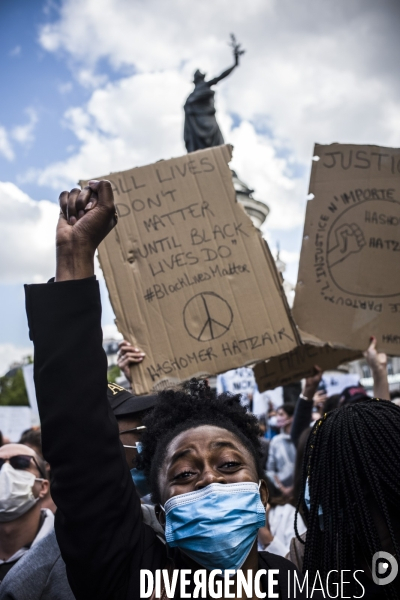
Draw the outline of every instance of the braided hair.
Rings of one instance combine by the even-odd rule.
[[[153,503],[159,503],[161,499],[160,491],[158,485],[158,475],[163,463],[169,443],[181,432],[191,428],[203,425],[212,425],[226,429],[233,433],[251,453],[254,459],[258,475],[261,479],[264,474],[261,463],[261,448],[259,438],[260,431],[257,418],[246,410],[240,403],[240,395],[233,395],[226,393],[217,395],[204,381],[193,379],[180,390],[169,389],[159,393],[159,399],[155,407],[145,418],[143,423],[147,428],[142,437],[142,450],[138,457],[138,468],[143,469],[151,489]]]
[[[315,577],[317,570],[324,579],[330,571],[366,569],[372,562],[373,555],[382,549],[382,526],[387,529],[397,561],[400,559],[399,530],[392,524],[400,503],[399,453],[400,449],[400,409],[389,401],[370,399],[334,410],[315,423],[307,442],[302,469],[302,493],[297,504],[295,523],[296,536],[300,539],[297,528],[297,517],[300,507],[307,512],[308,527],[305,548],[303,571]],[[382,597],[399,598],[393,583],[382,588]],[[303,495],[308,481],[310,500],[310,511],[306,506]]]

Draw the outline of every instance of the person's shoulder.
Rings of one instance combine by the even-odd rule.
[[[73,594],[68,581],[65,564],[60,554],[54,563],[49,573],[43,593],[40,597],[40,600],[75,600],[75,596]]]
[[[20,600],[28,597],[33,600],[40,598],[49,576],[57,560],[61,557],[54,530],[28,550],[25,554],[9,572],[1,583],[2,598],[3,594],[13,594]],[[37,595],[31,595],[34,589]],[[7,599],[7,595],[3,596]]]
[[[270,447],[275,445],[279,445],[284,438],[285,438],[285,434],[281,433],[277,434],[270,440]]]
[[[54,528],[51,532],[35,544],[20,560],[10,573],[15,571],[15,573],[19,572],[21,576],[32,571],[33,572],[38,572],[38,570],[51,569],[53,565],[61,555],[59,547],[56,538]]]

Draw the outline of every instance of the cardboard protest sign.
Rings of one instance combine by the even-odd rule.
[[[307,203],[304,232],[293,312],[294,318],[300,329],[324,341],[355,349],[366,349],[371,335],[377,336],[379,350],[397,356],[400,351],[400,149],[371,146],[333,144],[328,146],[316,145],[309,190],[315,197]]]
[[[264,241],[236,199],[228,163],[231,157],[231,146],[220,146],[151,165],[105,176],[113,185],[119,223],[99,247],[99,257],[120,332],[130,342],[141,347],[146,353],[145,362],[134,370],[135,393],[145,393],[169,383],[222,372],[289,351],[296,346],[298,335],[290,317],[280,280],[270,253]]]
[[[304,378],[312,376],[314,371],[314,365],[318,365],[323,371],[331,370],[335,369],[343,363],[358,359],[362,357],[362,352],[344,348],[333,347],[328,344],[321,345],[314,339],[308,338],[304,335],[302,344],[289,352],[273,358],[267,361],[255,365],[253,369],[259,391],[263,392],[281,385],[285,385],[299,381]]]

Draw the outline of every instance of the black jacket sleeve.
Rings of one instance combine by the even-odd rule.
[[[107,399],[107,360],[102,347],[101,306],[98,282],[94,278],[26,286],[26,305],[31,339],[34,343],[34,374],[42,431],[43,452],[52,469],[52,494],[58,509],[56,515],[56,535],[67,570],[69,582],[77,600],[125,599],[129,593],[139,590],[139,568],[160,568],[164,559],[162,545],[148,526],[143,524],[140,505],[119,439],[117,424]]]
[[[292,425],[290,433],[291,439],[294,445],[297,447],[302,432],[310,426],[312,416],[313,402],[299,397],[296,404]]]

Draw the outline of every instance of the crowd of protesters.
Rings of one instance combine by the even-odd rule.
[[[360,384],[329,398],[321,387],[323,373],[317,364],[298,396],[257,419],[234,394],[216,394],[205,381],[198,380],[151,395],[135,396],[129,388],[134,365],[146,360],[144,353],[124,340],[120,345],[118,363],[127,380],[126,388],[107,382],[107,363],[102,346],[100,294],[93,267],[95,249],[116,222],[111,186],[106,182],[91,182],[88,187],[60,195],[61,214],[57,232],[57,266],[55,280],[43,285],[26,286],[28,323],[35,348],[35,382],[42,427],[25,431],[17,444],[0,438],[0,600],[140,599],[140,569],[173,571],[187,569],[221,569],[221,573],[263,569],[261,589],[268,590],[267,571],[277,569],[279,598],[290,598],[290,573],[309,575],[297,598],[331,597],[312,584],[317,574],[324,583],[334,570],[333,583],[344,570],[357,574],[341,597],[400,598],[399,577],[384,587],[375,583],[372,562],[374,554],[384,551],[400,561],[400,488],[399,483],[400,417],[399,396],[390,398],[385,355],[378,352],[374,337],[364,355],[374,377],[373,399]],[[196,585],[192,575],[187,588],[192,591]],[[181,598],[179,584],[174,598]]]

